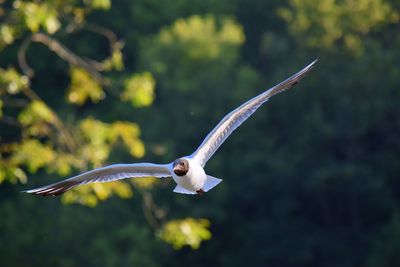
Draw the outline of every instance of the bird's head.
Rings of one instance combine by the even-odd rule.
[[[183,158],[179,159],[178,159],[173,162],[173,172],[178,176],[183,176],[187,174],[189,170],[189,161],[186,159],[181,159]]]

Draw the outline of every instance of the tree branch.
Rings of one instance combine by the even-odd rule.
[[[118,40],[118,39],[115,33],[109,29],[107,28],[96,25],[97,24],[86,23],[84,27],[89,31],[96,33],[103,36],[107,38],[110,44],[111,51],[111,53],[114,46],[115,46]]]
[[[90,64],[86,61],[81,58],[64,46],[58,41],[42,33],[36,33],[32,35],[31,40],[35,42],[41,43],[45,45],[52,51],[56,53],[59,57],[73,65],[79,66],[85,69],[89,73],[91,74],[93,78],[97,80],[98,82],[103,83],[103,79],[101,74],[98,72],[100,71],[97,67]]]
[[[20,128],[21,128],[21,124],[13,117],[8,116],[4,115],[0,117],[0,123],[2,123],[6,124]]]
[[[151,194],[145,190],[140,190],[143,200],[143,210],[145,218],[151,227],[156,230],[160,228],[163,223],[164,220],[166,215],[166,211],[159,207],[155,204]]]
[[[34,74],[34,70],[27,64],[26,57],[26,53],[27,49],[31,43],[32,41],[32,36],[28,36],[23,42],[18,51],[17,58],[18,56],[18,62],[21,69],[24,74],[30,78],[32,78]]]
[[[76,150],[77,146],[75,139],[73,135],[65,126],[62,121],[59,117],[56,112],[52,110],[52,112],[54,115],[54,122],[53,124],[65,142],[65,144],[68,149],[68,150],[72,152]],[[30,87],[26,88],[22,91],[28,98],[32,100],[44,102],[40,97],[41,96],[37,95],[35,91],[33,91]]]

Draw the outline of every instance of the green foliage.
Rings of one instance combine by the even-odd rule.
[[[67,98],[69,102],[74,104],[81,105],[85,103],[89,97],[92,102],[96,103],[103,99],[105,96],[104,92],[99,83],[92,78],[89,73],[82,68],[72,67],[70,73],[71,71],[71,83],[68,92]]]
[[[82,154],[87,158],[96,166],[100,166],[109,156],[110,148],[115,145],[117,141],[121,139],[123,143],[128,149],[130,153],[133,157],[140,158],[144,156],[145,150],[143,143],[139,138],[140,132],[138,126],[133,123],[119,121],[109,124],[90,118],[81,120],[79,127],[81,133],[87,142],[86,146],[82,147]]]
[[[109,198],[114,194],[121,198],[125,199],[132,198],[133,194],[131,187],[126,183],[119,181],[115,181],[106,184],[108,185],[100,184],[96,184],[83,186],[71,191],[69,191],[62,196],[62,202],[66,204],[78,203],[92,208],[96,206],[100,201],[104,201]]]
[[[56,156],[55,152],[51,146],[46,144],[42,144],[42,143],[35,139],[26,139],[21,143],[14,146],[14,151],[13,155],[11,159],[11,163],[17,165],[26,165],[31,173],[36,172],[39,168],[43,167],[52,163]]]
[[[9,25],[5,24],[2,24],[0,27],[0,48],[2,47],[10,44],[13,43],[15,34],[15,29]]]
[[[244,41],[244,35],[241,26],[233,20],[229,18],[223,18],[218,26],[216,19],[211,15],[203,17],[197,16],[193,16],[187,19],[178,19],[172,26],[163,28],[156,36],[144,42],[141,57],[147,63],[151,70],[158,74],[163,75],[167,73],[169,65],[165,63],[175,62],[178,66],[187,67],[189,70],[197,66],[193,62],[204,65],[217,60],[221,63],[222,58],[228,61],[234,61],[237,54],[237,49]]]
[[[102,9],[106,10],[110,8],[111,6],[111,0],[85,0],[84,2],[91,6],[92,7],[96,9]]]
[[[5,91],[9,94],[13,95],[18,93],[29,86],[29,81],[28,77],[25,76],[20,74],[13,68],[4,69],[0,68],[0,91],[2,94],[6,92],[3,91]]]
[[[122,101],[130,101],[133,107],[142,107],[150,105],[154,99],[155,81],[151,73],[145,72],[141,74],[135,74],[125,80],[125,86],[124,91],[121,96]]]
[[[123,57],[122,52],[123,44],[120,42],[115,42],[117,43],[113,44],[111,56],[107,58],[102,62],[102,66],[105,71],[112,71],[110,70],[122,71],[124,68]]]
[[[173,245],[174,249],[179,249],[185,246],[189,246],[193,249],[199,249],[201,242],[207,240],[211,238],[211,232],[207,229],[211,226],[209,220],[205,219],[201,219],[185,218],[187,219],[173,220],[169,221],[168,223],[164,225],[159,234],[160,238]]]
[[[43,1],[44,2],[32,2],[18,1],[14,1],[13,6],[20,12],[20,16],[25,23],[28,29],[33,32],[38,32],[40,28],[45,29],[48,33],[53,34],[61,27],[59,19],[58,21],[58,16],[57,11],[55,7],[52,3]]]
[[[298,0],[289,0],[290,8],[280,8],[277,12],[288,22],[289,29],[293,35],[300,37],[308,46],[328,48],[339,41],[343,44],[345,48],[358,55],[363,48],[362,37],[369,33],[383,28],[382,27],[395,23],[399,21],[399,12],[395,11],[389,2],[382,0],[348,0],[344,1],[330,0],[317,1],[311,0],[304,1]]]
[[[170,46],[173,44],[187,53],[183,54],[189,59],[195,60],[202,59],[212,59],[218,57],[222,50],[223,49],[229,49],[230,46],[236,46],[243,43],[244,37],[241,26],[228,18],[222,20],[220,28],[217,27],[215,18],[210,15],[205,17],[193,16],[185,20],[181,19],[177,20],[170,28],[165,28],[160,32],[156,41],[159,45]]]

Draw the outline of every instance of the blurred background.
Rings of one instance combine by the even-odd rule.
[[[100,0],[0,0],[0,265],[5,266],[272,266],[400,266],[400,104],[400,2],[393,0],[233,0],[173,1],[151,0],[122,1]],[[258,111],[227,140],[206,166],[206,172],[225,181],[201,197],[173,194],[174,182],[148,178],[85,186],[58,197],[41,197],[25,194],[20,191],[60,180],[86,170],[114,163],[149,162],[170,162],[179,156],[191,154],[222,117],[243,102],[293,74],[316,58],[320,60],[312,72],[292,90],[276,96]]]

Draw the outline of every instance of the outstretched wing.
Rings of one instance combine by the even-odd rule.
[[[271,97],[290,88],[298,83],[301,79],[307,75],[309,71],[313,68],[317,60],[316,60],[294,75],[284,81],[246,102],[225,116],[220,122],[206,137],[202,143],[192,155],[203,167],[206,163],[226,139],[229,135],[247,119],[264,103]]]
[[[53,196],[61,194],[79,185],[97,182],[108,182],[122,179],[138,177],[146,177],[150,176],[159,178],[172,176],[168,168],[168,164],[137,163],[139,164],[117,164],[92,170],[62,181],[53,184],[30,190],[25,191],[23,192],[46,196],[50,195]]]

